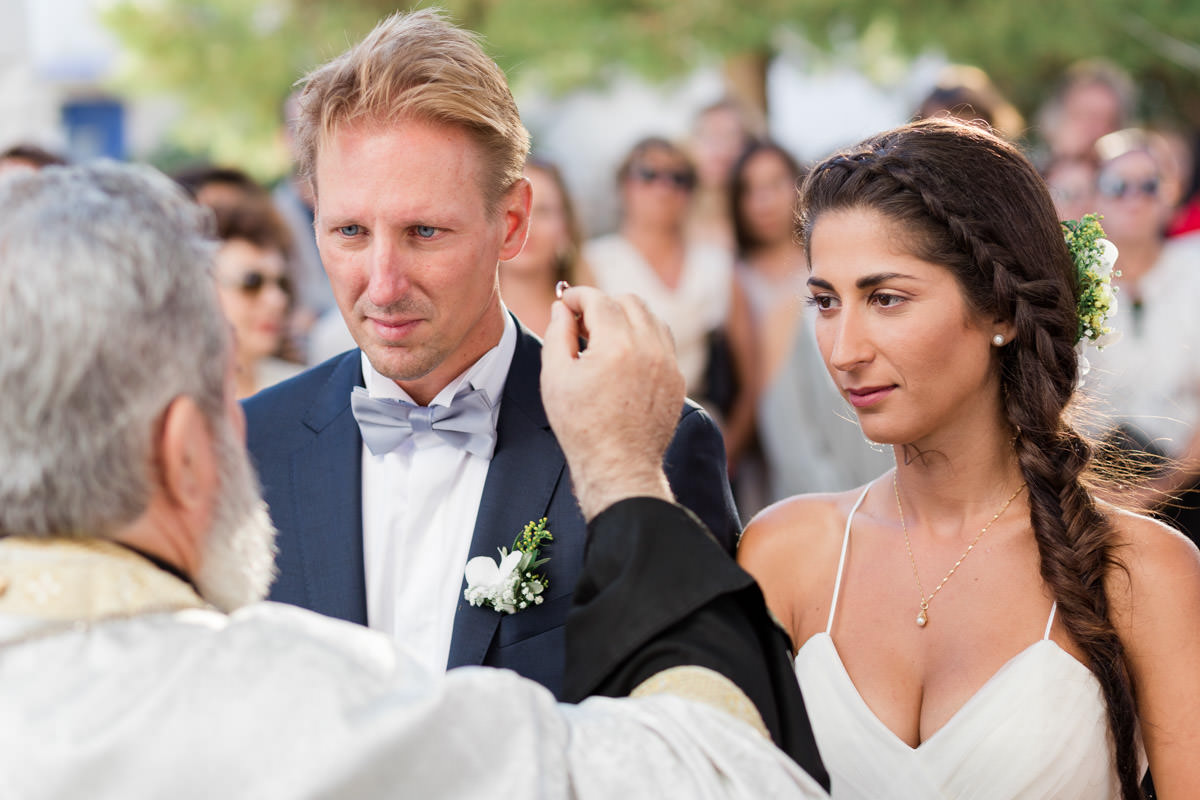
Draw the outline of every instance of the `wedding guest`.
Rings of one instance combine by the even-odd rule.
[[[760,390],[770,385],[787,353],[795,328],[802,316],[802,301],[807,279],[803,250],[795,239],[796,195],[804,170],[786,150],[774,142],[758,141],[749,146],[734,165],[731,183],[731,209],[738,255],[735,265],[735,275],[747,299],[757,337],[758,351],[758,386]]]
[[[765,141],[752,142],[735,163],[731,174],[730,215],[734,224],[737,258],[734,269],[735,280],[745,296],[754,335],[753,359],[749,365],[752,383],[747,407],[756,412],[758,400],[773,381],[801,315],[800,296],[803,289],[802,254],[793,237],[796,189],[801,173],[799,165],[781,146]],[[727,449],[740,453],[738,470],[731,476],[740,513],[747,519],[768,503],[768,470],[759,441],[759,421],[756,413],[726,429]]]
[[[894,446],[896,468],[859,490],[794,498],[767,509],[745,530],[738,558],[761,583],[769,604],[798,648],[795,665],[836,798],[925,797],[1138,798],[1147,759],[1160,799],[1189,798],[1200,783],[1200,699],[1194,666],[1200,662],[1200,555],[1192,543],[1160,522],[1115,508],[1091,493],[1091,447],[1066,416],[1077,389],[1080,333],[1101,323],[1105,262],[1088,247],[1072,255],[1043,181],[1019,149],[980,128],[947,120],[926,120],[877,135],[816,165],[802,188],[801,234],[808,258],[818,341],[831,376],[870,439]],[[1077,295],[1080,266],[1087,270],[1089,295]]]
[[[234,205],[219,205],[214,208],[217,235],[221,243],[216,255],[214,271],[221,307],[233,327],[235,348],[235,369],[238,398],[244,398],[299,373],[302,369],[301,365],[276,357],[283,343],[292,296],[292,287],[286,271],[286,256],[289,246],[288,231],[269,203],[243,203]]]
[[[269,203],[268,195],[262,186],[243,170],[235,167],[200,164],[175,171],[172,175],[173,179],[188,191],[198,204],[215,210],[256,203],[265,205]]]
[[[757,347],[756,440],[764,457],[767,482],[765,497],[751,503],[743,483],[735,479],[735,489],[740,489],[739,508],[745,516],[768,503],[800,492],[844,490],[860,484],[885,468],[885,456],[865,440],[848,407],[828,380],[813,335],[813,313],[805,308],[807,266],[804,251],[795,235],[797,189],[804,172],[787,151],[771,142],[759,142],[749,147],[734,167],[732,215],[740,255],[734,272],[749,302]]]
[[[1173,211],[1166,232],[1167,238],[1189,234],[1200,229],[1200,166],[1197,162],[1196,149],[1200,135],[1197,131],[1164,123],[1151,129],[1153,137],[1157,139],[1161,146],[1164,166],[1167,170],[1168,197],[1172,198]]]
[[[528,160],[524,174],[531,184],[532,202],[528,236],[520,254],[501,264],[499,275],[501,296],[506,306],[530,330],[539,336],[543,335],[549,322],[551,304],[555,298],[555,288],[559,281],[566,281],[572,285],[586,285],[594,282],[586,265],[581,258],[582,234],[569,193],[557,166],[543,160]]]
[[[1086,214],[1096,213],[1097,207],[1096,190],[1097,164],[1094,157],[1061,157],[1050,161],[1041,171],[1050,193],[1060,220],[1081,220]]]
[[[744,295],[733,277],[732,256],[723,249],[688,238],[685,225],[696,181],[696,170],[682,148],[658,136],[637,141],[621,164],[616,175],[623,209],[619,231],[587,242],[583,255],[592,269],[598,287],[611,293],[632,293],[642,298],[672,328],[689,395],[716,411],[725,432],[736,432],[724,442],[731,471],[746,439],[735,431],[744,428],[753,415],[753,332]]]
[[[64,165],[68,163],[66,159],[50,151],[36,145],[25,143],[20,143],[11,146],[0,152],[0,173],[12,170],[37,170],[47,166]]]
[[[1103,137],[1095,146],[1100,159],[1096,206],[1107,234],[1119,251],[1118,304],[1114,325],[1121,338],[1088,356],[1092,366],[1084,392],[1097,400],[1106,420],[1119,427],[1118,441],[1155,454],[1166,454],[1171,460],[1137,497],[1146,511],[1161,503],[1192,538],[1200,536],[1200,526],[1195,509],[1200,502],[1200,494],[1194,491],[1200,468],[1200,321],[1192,308],[1193,297],[1200,296],[1200,233],[1166,239],[1165,231],[1174,206],[1165,191],[1163,157],[1151,134],[1139,129],[1128,129]]]
[[[530,142],[504,75],[473,36],[433,11],[388,17],[361,41],[306,76],[296,121],[301,171],[315,199],[317,241],[340,311],[358,347],[246,400],[248,440],[279,535],[279,576],[270,598],[362,624],[408,641],[432,675],[458,665],[508,667],[561,693],[566,652],[565,621],[584,556],[585,523],[572,492],[572,475],[551,429],[538,391],[542,344],[504,308],[498,289],[498,264],[519,254],[527,232],[532,195],[523,169]],[[666,462],[673,492],[731,552],[740,526],[729,490],[720,432],[700,407],[683,406]],[[471,604],[463,594],[466,563],[508,549],[527,526],[544,519],[553,536],[544,602],[512,614]]]
[[[298,172],[299,153],[296,127],[299,110],[299,90],[290,93],[281,104],[281,133],[292,158],[291,169],[271,190],[271,200],[291,232],[292,247],[289,262],[289,272],[296,287],[292,326],[302,354],[309,365],[319,363],[354,346],[336,305],[330,283],[323,266],[314,233],[314,199],[306,181]],[[329,352],[325,354],[313,351],[322,347]],[[325,329],[318,334],[316,330],[319,324]]]
[[[687,234],[689,239],[720,248],[732,254],[735,247],[732,221],[729,215],[730,182],[733,166],[740,154],[751,141],[756,126],[751,124],[747,110],[733,98],[725,97],[704,107],[695,116],[687,143],[688,152],[695,165],[696,180],[687,223]]]
[[[952,64],[945,67],[939,75],[935,85],[921,103],[915,115],[916,119],[940,116],[950,116],[966,122],[980,121],[998,134],[1011,141],[1017,141],[1024,133],[1025,123],[1019,111],[1007,100],[985,72],[979,68],[967,65]]]
[[[227,217],[235,209],[253,209],[246,214],[269,220],[269,226],[279,230],[278,235],[271,234],[272,239],[282,242],[287,282],[292,288],[296,284],[290,256],[294,253],[294,240],[284,227],[267,190],[244,170],[236,167],[207,164],[200,164],[183,168],[172,173],[173,179],[188,191],[197,203]],[[260,388],[296,373],[282,368],[291,363],[303,361],[302,323],[298,320],[294,292],[289,291],[288,314],[276,348],[269,356],[277,359],[271,364],[282,369],[273,371],[274,379],[261,384]],[[256,385],[256,379],[248,376],[246,388]]]
[[[208,220],[168,179],[147,168],[105,163],[68,169],[53,168],[0,183],[0,336],[10,346],[0,364],[0,383],[23,387],[0,398],[0,658],[0,768],[5,794],[25,800],[150,797],[297,798],[629,797],[825,798],[824,790],[771,742],[771,738],[827,784],[804,715],[781,633],[769,618],[758,589],[690,514],[673,504],[661,465],[684,397],[667,330],[639,305],[575,288],[557,308],[547,341],[546,410],[562,440],[590,526],[588,556],[569,626],[571,693],[638,697],[562,706],[540,685],[506,671],[470,668],[435,681],[406,642],[289,606],[260,603],[272,578],[273,531],[243,445],[229,334],[211,286]],[[704,573],[706,581],[675,585],[680,561]],[[480,747],[500,735],[512,746],[494,758],[480,758]],[[642,414],[628,415],[620,401],[636,387]],[[586,360],[576,357],[583,328],[591,344]]]
[[[1137,89],[1133,80],[1123,69],[1105,60],[1097,59],[1077,62],[1067,69],[1055,90],[1038,112],[1038,131],[1046,151],[1044,160],[1089,157],[1096,141],[1104,135],[1128,126],[1136,113]]]

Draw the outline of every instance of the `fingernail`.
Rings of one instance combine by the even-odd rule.
[[[556,283],[555,290],[556,298],[561,300],[564,292],[566,289],[570,288],[570,284],[565,280],[561,280]]]

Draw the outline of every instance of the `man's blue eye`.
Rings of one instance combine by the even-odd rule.
[[[436,234],[438,229],[432,226],[423,225],[419,225],[415,227],[416,234],[421,238],[431,238]]]
[[[354,224],[356,225],[348,225],[339,227],[338,232],[344,236],[351,237],[359,235],[362,231],[362,226]]]

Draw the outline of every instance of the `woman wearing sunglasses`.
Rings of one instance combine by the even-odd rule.
[[[266,387],[297,374],[303,367],[276,357],[284,338],[288,311],[292,300],[291,286],[285,270],[287,248],[289,243],[286,227],[267,204],[248,202],[214,209],[221,246],[216,256],[215,273],[221,305],[234,330],[236,352],[237,388],[239,397],[247,397]]]
[[[694,165],[680,147],[661,137],[649,137],[635,144],[618,169],[617,180],[623,212],[618,232],[588,242],[583,256],[593,271],[597,286],[609,293],[630,293],[641,297],[652,311],[668,323],[675,339],[679,364],[687,383],[688,396],[701,401],[716,413],[725,437],[727,456],[732,470],[753,429],[755,372],[752,367],[755,348],[748,306],[733,276],[733,256],[725,249],[688,238],[686,227],[697,179]]]
[[[1095,202],[1107,235],[1119,249],[1118,306],[1114,327],[1122,333],[1119,343],[1088,355],[1092,366],[1084,387],[1116,430],[1114,440],[1118,445],[1170,456],[1174,463],[1160,469],[1139,500],[1147,511],[1160,504],[1194,540],[1200,532],[1195,507],[1200,506],[1200,494],[1194,493],[1200,449],[1200,316],[1195,313],[1196,298],[1200,296],[1200,234],[1190,234],[1168,239],[1164,235],[1174,207],[1169,154],[1152,133],[1132,128],[1104,136],[1095,145],[1099,158]]]

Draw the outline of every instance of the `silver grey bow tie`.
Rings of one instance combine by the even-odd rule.
[[[458,394],[449,406],[419,406],[402,400],[386,398],[371,398],[364,387],[354,387],[351,398],[352,410],[360,429],[364,442],[373,455],[380,455],[396,449],[415,432],[432,432],[450,444],[478,456],[490,459],[494,450],[496,437],[491,408],[483,389]]]

